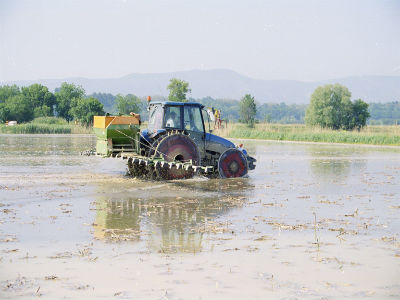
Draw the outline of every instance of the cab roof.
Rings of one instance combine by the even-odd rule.
[[[204,106],[203,104],[196,102],[181,102],[163,101],[152,101],[148,104],[150,105],[154,105],[171,106],[197,106],[201,108],[205,107]]]

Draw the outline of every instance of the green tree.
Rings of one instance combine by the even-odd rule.
[[[350,91],[345,87],[336,83],[335,85],[327,85],[319,87],[312,93],[310,104],[306,111],[305,120],[307,125],[319,125],[326,128],[338,129],[346,127],[351,117],[351,103],[350,99],[351,95]]]
[[[105,113],[103,108],[103,104],[100,103],[97,99],[93,98],[75,98],[72,100],[70,113],[74,119],[79,121],[82,124],[88,126],[92,124],[93,120],[93,116],[98,115],[104,115]]]
[[[56,103],[55,97],[53,93],[49,92],[48,88],[40,84],[34,84],[28,87],[22,87],[21,91],[23,96],[30,102],[34,110],[34,117],[38,117],[53,116],[53,107]]]
[[[359,129],[364,126],[369,115],[368,108],[368,104],[359,99],[352,103],[350,99],[351,95],[350,91],[345,87],[336,83],[335,85],[327,85],[319,87],[315,90],[311,97],[310,105],[308,106],[305,117],[306,124],[311,125],[318,125],[326,128],[351,130],[355,128]]]
[[[367,120],[370,116],[370,114],[368,110],[369,105],[365,102],[360,99],[358,99],[354,101],[352,109],[352,116],[350,122],[350,129],[351,129],[355,128],[359,130],[366,125]]]
[[[7,107],[5,102],[0,102],[0,122],[2,123],[6,122],[9,118],[9,114],[10,112],[8,108]]]
[[[254,126],[255,118],[257,111],[256,104],[254,98],[249,94],[247,94],[241,99],[240,104],[240,118],[241,122],[245,123],[252,127]]]
[[[3,122],[9,120],[9,121],[14,120],[19,123],[31,121],[33,118],[34,113],[34,109],[31,104],[30,100],[22,95],[18,95],[8,98],[5,103],[1,103],[0,113],[0,117]]]
[[[15,85],[11,86],[7,86],[1,86],[0,89],[0,103],[3,103],[9,98],[20,94],[21,92],[19,87]]]
[[[127,115],[131,112],[138,113],[140,113],[142,104],[140,99],[134,95],[130,94],[124,96],[120,94],[116,95],[115,104],[117,113]]]
[[[16,85],[10,86],[5,85],[7,86],[1,86],[0,89],[0,122],[4,123],[8,120],[16,120],[10,113],[10,103],[16,100],[9,100],[9,99],[19,95],[21,94],[20,89]]]
[[[169,93],[168,99],[169,101],[182,102],[187,102],[186,95],[192,91],[189,87],[189,83],[183,80],[175,79],[177,78],[173,78],[169,80],[171,81],[167,87],[167,88],[170,92]]]
[[[70,113],[72,103],[73,99],[77,99],[85,97],[85,91],[82,87],[67,83],[63,82],[60,88],[56,89],[55,98],[56,96],[56,111],[59,117],[66,119],[67,121],[71,121],[73,117]]]

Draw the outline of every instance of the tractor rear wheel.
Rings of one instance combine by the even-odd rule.
[[[159,157],[163,158],[166,162],[183,162],[181,163],[192,161],[192,164],[197,166],[201,164],[200,154],[196,144],[190,137],[181,133],[174,134],[168,135],[161,139],[156,147],[154,157]],[[191,178],[194,174],[193,170],[186,170],[183,168],[178,169],[174,166],[172,166],[165,164],[164,167],[159,167],[155,170],[159,178],[167,180],[176,179]]]

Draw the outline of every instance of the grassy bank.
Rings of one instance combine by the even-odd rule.
[[[340,131],[325,129],[318,127],[308,127],[302,124],[289,125],[281,124],[256,124],[254,128],[248,128],[246,125],[238,123],[230,123],[225,128],[213,131],[213,133],[220,136],[228,138],[239,138],[288,141],[322,142],[333,143],[365,144],[376,145],[400,145],[400,126],[367,126],[359,131]],[[29,123],[25,123],[14,126],[10,126],[0,125],[0,133],[33,134],[93,134],[92,128],[73,124],[59,118],[49,117],[47,118],[38,118]],[[141,128],[147,127],[147,123],[143,123]]]
[[[0,133],[26,134],[88,134],[93,133],[92,128],[88,128],[83,126],[73,124],[72,122],[68,123],[65,119],[50,117],[46,117],[44,118],[37,118],[31,122],[27,123],[18,124],[14,126],[7,126],[3,124],[0,125]]]
[[[257,139],[274,140],[297,141],[318,142],[339,143],[360,144],[383,145],[400,145],[400,126],[368,126],[359,131],[340,131],[318,128],[320,127],[310,127],[300,124],[293,125],[273,124],[256,124],[254,128],[248,128],[245,124],[231,123],[225,128],[217,130],[213,133],[229,138],[240,138]]]

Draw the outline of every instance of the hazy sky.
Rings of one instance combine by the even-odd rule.
[[[254,78],[265,79],[294,79],[307,81],[357,75],[400,75],[400,0],[319,1],[258,1],[208,0],[154,1],[150,0],[130,1],[82,1],[34,1],[0,0],[0,81],[74,77],[103,78],[118,77],[131,73],[145,73],[179,71],[195,69],[230,69]]]

